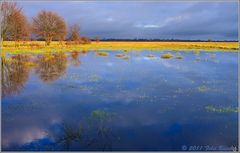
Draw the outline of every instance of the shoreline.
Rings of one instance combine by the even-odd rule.
[[[14,41],[7,41],[3,42],[3,46],[1,49],[3,54],[8,53],[12,54],[27,53],[34,53],[57,52],[61,52],[80,51],[78,52],[85,51],[91,51],[89,50],[98,51],[111,51],[115,50],[124,51],[140,51],[144,50],[155,51],[195,51],[193,50],[200,51],[209,51],[214,52],[218,51],[223,52],[238,52],[239,50],[238,46],[238,42],[181,42],[153,42],[155,41],[149,42],[143,42],[135,41],[137,42],[124,41],[120,42],[116,41],[91,42],[90,44],[74,44],[66,45],[64,41],[61,43],[57,41],[53,41],[50,46],[45,46],[45,41],[29,41],[19,42],[17,48]]]

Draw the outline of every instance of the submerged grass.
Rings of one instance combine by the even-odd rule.
[[[149,58],[154,58],[155,56],[150,54],[146,56]]]
[[[229,107],[231,106],[225,107],[219,107],[209,106],[204,107],[206,108],[207,112],[211,112],[224,113],[236,113],[240,112],[240,108],[234,107]]]
[[[197,88],[199,92],[206,92],[210,89],[208,88],[204,85],[202,86],[201,86]]]
[[[122,59],[128,60],[130,58],[127,56]]]
[[[183,57],[181,56],[176,56],[176,59],[183,59]]]

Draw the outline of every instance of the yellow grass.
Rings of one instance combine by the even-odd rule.
[[[161,55],[161,58],[168,59],[172,58],[174,56],[172,54],[168,53]]]
[[[116,57],[125,57],[127,55],[125,54],[116,54]]]
[[[51,52],[66,51],[70,51],[75,50],[79,51],[88,50],[121,50],[127,52],[125,51],[138,50],[171,50],[194,50],[221,51],[238,51],[238,42],[113,42],[115,41],[109,42],[93,42],[90,44],[68,45],[66,45],[64,41],[61,45],[58,41],[53,41],[50,46],[45,46],[45,42],[43,41],[31,41],[21,42],[17,43],[17,46],[15,46],[15,42],[8,41],[4,41],[6,42],[3,42],[2,51],[5,53],[39,53],[51,51]]]
[[[110,54],[106,52],[96,52],[96,55],[101,56],[108,56]]]

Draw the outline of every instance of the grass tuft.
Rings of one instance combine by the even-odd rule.
[[[149,58],[154,58],[155,56],[150,54],[146,56]]]
[[[183,59],[183,57],[181,56],[176,56],[176,59]]]
[[[127,55],[125,54],[116,54],[116,57],[125,57]]]
[[[110,54],[106,52],[96,52],[96,55],[101,56],[108,56]]]
[[[207,87],[203,85],[204,86],[201,86],[197,88],[199,92],[205,92],[209,90],[209,88],[207,88]]]
[[[163,54],[162,53],[161,58],[165,59],[169,59],[173,57],[173,55],[169,53],[165,53],[167,54]]]

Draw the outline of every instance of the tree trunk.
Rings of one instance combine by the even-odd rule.
[[[0,49],[4,48],[3,47],[3,37],[1,35],[0,45]]]
[[[52,38],[50,37],[51,38],[47,38],[46,41],[46,46],[50,46],[50,45]]]
[[[50,40],[46,40],[46,46],[49,46],[50,44]]]

